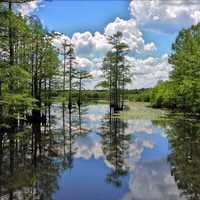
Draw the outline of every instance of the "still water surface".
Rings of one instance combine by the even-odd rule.
[[[97,104],[95,105],[83,106],[80,110],[74,109],[71,114],[60,105],[52,105],[48,122],[44,125],[37,124],[29,125],[23,125],[14,130],[14,134],[1,134],[0,143],[0,199],[20,200],[29,199],[38,200],[88,200],[200,200],[200,126],[195,120],[191,120],[180,117],[174,118],[171,116],[157,120],[140,118],[123,120],[117,117],[110,116],[108,104]]]

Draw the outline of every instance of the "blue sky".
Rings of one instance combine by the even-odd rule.
[[[117,16],[126,19],[130,18],[130,13],[128,9],[129,5],[129,1],[125,0],[94,0],[96,1],[88,0],[90,1],[84,0],[53,0],[55,1],[45,2],[44,7],[40,8],[37,14],[43,22],[45,26],[46,26],[51,30],[53,30],[65,33],[71,36],[75,32],[82,32],[89,31],[93,32],[97,31],[102,32],[107,24],[115,19]]]
[[[94,0],[96,1],[88,0],[55,0],[51,1],[46,1],[43,8],[42,6],[37,13],[43,24],[51,31],[56,31],[64,33],[70,36],[72,36],[74,32],[82,32],[89,31],[93,33],[97,31],[102,33],[107,24],[115,20],[116,16],[126,20],[131,17],[129,6],[130,1],[126,0]],[[153,41],[156,45],[158,50],[153,55],[160,55],[167,52],[168,54],[170,51],[172,42],[174,41],[176,34],[169,34],[157,33],[150,31],[141,29],[142,33],[143,31],[145,41],[149,42]]]
[[[110,47],[106,39],[108,35],[111,35],[120,30],[123,34],[123,40],[129,45],[130,51],[127,59],[132,66],[131,71],[133,75],[132,82],[127,88],[135,88],[152,87],[156,85],[159,80],[168,80],[172,67],[168,62],[168,58],[171,53],[171,46],[180,30],[200,22],[200,4],[199,0],[147,0],[58,0],[36,0],[28,5],[21,8],[21,12],[25,14],[32,12],[40,18],[43,24],[48,30],[64,33],[54,40],[53,44],[58,48],[62,47],[63,40],[67,39],[71,40],[74,46],[79,65],[90,71],[93,76],[93,81],[87,85],[92,89],[101,79],[102,73],[100,69],[101,65],[101,61]]]

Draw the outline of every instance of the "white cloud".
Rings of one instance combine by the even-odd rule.
[[[166,54],[158,58],[149,56],[145,58],[134,58],[135,55],[151,55],[151,52],[157,50],[156,45],[152,42],[146,43],[142,32],[140,29],[139,23],[141,24],[145,24],[149,22],[149,16],[151,21],[155,22],[169,19],[173,20],[185,12],[183,7],[181,11],[176,9],[178,4],[176,2],[172,13],[168,7],[172,4],[165,3],[163,6],[159,0],[153,1],[141,1],[133,0],[130,5],[132,13],[137,7],[137,13],[136,11],[134,15],[136,19],[125,20],[118,17],[112,22],[109,23],[105,28],[104,33],[97,32],[93,33],[87,31],[82,33],[78,32],[74,33],[71,38],[63,34],[57,34],[53,41],[54,44],[57,48],[62,49],[62,43],[66,40],[70,40],[74,46],[78,62],[77,66],[85,69],[90,72],[93,76],[92,80],[87,82],[86,87],[89,89],[93,89],[102,79],[101,64],[103,58],[107,52],[111,47],[106,38],[110,35],[112,35],[118,31],[121,31],[123,34],[123,41],[129,44],[130,52],[127,58],[130,62],[132,66],[131,71],[133,75],[132,79],[132,83],[128,85],[128,89],[139,88],[145,88],[152,87],[156,85],[158,81],[163,80],[167,80],[169,77],[169,73],[172,69],[168,62],[168,55]],[[161,12],[154,7],[155,5],[163,7],[167,9],[165,13]],[[148,6],[152,10],[147,13],[141,15],[142,9],[146,9]],[[192,14],[197,16],[195,17],[197,20],[198,12]]]
[[[63,46],[64,42],[66,42],[70,41],[70,38],[66,35],[62,33],[56,32],[55,31],[55,35],[52,41],[52,43],[54,46],[60,50],[60,52],[63,52]]]
[[[123,41],[129,45],[129,48],[132,53],[146,51],[152,51],[156,49],[155,45],[153,42],[146,44],[143,38],[143,35],[139,28],[138,24],[135,19],[124,20],[117,17],[114,22],[112,22],[107,25],[105,29],[105,35],[107,36],[115,34],[118,31],[122,32],[123,36]]]
[[[165,81],[168,76],[169,69],[169,65],[167,62],[167,57],[157,58],[150,57],[146,59],[136,59],[130,55],[140,52],[140,53],[151,52],[157,49],[153,42],[145,43],[142,32],[139,29],[135,20],[134,19],[126,20],[115,18],[117,19],[107,25],[105,29],[105,33],[103,34],[96,32],[93,34],[89,32],[80,33],[78,32],[73,34],[72,39],[63,34],[57,33],[55,38],[53,40],[54,45],[61,50],[63,50],[62,44],[66,40],[70,40],[74,46],[78,62],[77,66],[85,69],[93,75],[93,81],[88,81],[87,88],[90,89],[94,88],[99,82],[102,78],[102,73],[100,69],[101,68],[102,60],[105,55],[110,48],[110,45],[106,38],[120,30],[123,34],[123,41],[129,45],[131,52],[128,57],[132,65],[133,79],[133,84],[129,84],[129,88],[133,87],[135,88],[150,87],[156,84],[160,80],[164,79]],[[167,70],[165,73],[165,69]]]
[[[112,35],[118,31],[122,32],[123,34],[123,41],[129,45],[130,50],[132,54],[138,52],[143,52],[145,51],[150,52],[156,50],[155,44],[152,42],[145,44],[145,42],[143,38],[143,35],[134,19],[126,20],[121,19],[117,17],[114,21],[108,24],[105,28],[105,32],[103,33],[95,32],[93,35],[92,33],[87,31],[82,33],[78,32],[74,33],[71,39],[71,41],[73,44],[75,48],[76,55],[80,57],[95,58],[102,58],[111,47],[112,46],[108,43],[107,38],[109,35]],[[61,45],[59,45],[63,43],[63,38],[65,39],[69,39],[69,37],[68,36],[60,35],[62,36],[56,38],[55,41],[57,47],[61,47]]]
[[[98,32],[96,32],[93,34],[89,32],[80,33],[78,32],[76,33],[74,33],[71,39],[72,43],[74,44],[75,50],[78,56],[93,57],[100,57],[104,56],[106,52],[110,49],[110,46],[107,41],[105,35],[102,34]]]
[[[40,7],[44,6],[44,4],[41,5],[42,0],[34,0],[32,1],[24,3],[16,4],[15,3],[14,7],[17,12],[20,12],[22,16],[28,15],[34,12],[35,10],[36,12],[39,8]]]
[[[130,8],[132,16],[134,17],[139,24],[149,29],[159,30],[160,31],[170,33],[176,32],[180,30],[181,28],[190,26],[191,25],[200,22],[200,4],[199,0],[165,0],[167,1],[159,0],[144,1],[138,0],[132,0],[130,4]]]
[[[125,20],[118,17],[112,22],[108,23],[103,33],[98,32],[92,33],[87,31],[82,33],[74,33],[72,37],[63,34],[59,34],[53,39],[53,44],[62,51],[62,43],[66,40],[71,40],[75,48],[75,52],[79,62],[78,66],[91,72],[94,77],[93,81],[89,81],[88,88],[92,89],[101,80],[102,80],[100,68],[101,62],[99,62],[105,55],[108,50],[110,50],[110,45],[107,40],[107,36],[111,35],[120,30],[123,34],[123,41],[129,45],[130,49],[129,59],[132,64],[133,80],[131,84],[129,84],[128,88],[145,88],[154,86],[159,80],[167,80],[169,76],[169,72],[173,69],[168,63],[168,56],[164,55],[159,58],[152,57],[148,57],[144,59],[138,58],[134,58],[135,54],[149,54],[157,49],[155,44],[152,42],[146,43],[142,32],[141,27],[148,29],[170,33],[176,32],[182,28],[200,22],[200,5],[199,0],[165,0],[167,1],[159,0],[144,1],[140,0],[132,0],[130,4],[130,10],[133,17],[128,20]],[[18,6],[18,11],[22,12],[23,15],[29,14],[41,7],[42,0],[36,0]]]
[[[90,70],[91,72],[93,65],[94,67],[94,63],[90,60],[86,58],[82,57],[77,57],[76,59],[77,65],[76,63],[77,67],[78,68],[83,69],[89,72]]]
[[[155,51],[157,49],[154,43],[152,42],[147,44],[144,46],[144,51],[148,52]]]
[[[132,82],[133,83],[129,84],[128,88],[145,88],[152,87],[156,85],[158,81],[163,80],[168,80],[170,71],[172,70],[172,66],[168,63],[168,56],[169,55],[165,54],[160,57],[161,58],[149,57],[145,59],[137,59],[133,57],[128,57],[129,60],[132,66],[131,70],[132,70],[133,77]]]

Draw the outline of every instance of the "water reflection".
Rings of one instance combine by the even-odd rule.
[[[126,134],[125,131],[128,125],[127,123],[121,120],[117,117],[112,116],[111,112],[109,112],[109,114],[105,116],[104,121],[103,119],[101,130],[102,142],[102,146],[103,152],[109,165],[110,165],[111,171],[107,176],[106,181],[107,179],[107,182],[111,183],[118,187],[122,185],[120,178],[122,176],[123,176],[127,175],[128,171],[128,167],[125,162],[125,160],[128,156],[129,141],[131,140],[130,134]]]
[[[0,184],[1,192],[1,198],[8,199],[37,199],[42,198],[51,199],[52,193],[56,191],[57,186],[56,182],[56,178],[58,174],[58,169],[49,156],[48,151],[46,153],[43,145],[41,128],[39,123],[35,123],[37,124],[32,124],[32,127],[26,127],[26,130],[20,129],[13,129],[8,131],[3,137],[1,141],[1,186]]]
[[[169,160],[171,164],[171,172],[174,177],[178,187],[187,198],[191,200],[196,200],[200,199],[200,141],[200,123],[195,120],[183,118],[177,118],[176,121],[170,120],[170,121],[158,123],[160,126],[164,126],[167,131],[168,136],[170,143],[172,146],[172,151],[169,157]]]
[[[0,140],[0,199],[21,200],[36,199],[51,200],[60,200],[71,199],[76,200],[83,199],[102,200],[106,199],[113,200],[187,200],[196,200],[200,199],[200,125],[197,121],[180,118],[173,118],[170,116],[166,119],[155,121],[141,119],[124,121],[115,116],[112,116],[107,105],[100,104],[81,107],[70,110],[63,105],[55,105],[50,106],[45,112],[48,116],[48,120],[44,123],[36,123],[28,124],[24,122],[17,126],[6,129],[1,129]]]

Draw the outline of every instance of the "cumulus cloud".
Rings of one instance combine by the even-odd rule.
[[[157,49],[154,43],[152,42],[147,44],[144,46],[144,51],[148,52],[155,51]]]
[[[144,36],[141,30],[141,25],[153,28],[162,28],[162,26],[166,28],[168,23],[172,23],[176,24],[175,28],[177,29],[177,23],[180,20],[187,22],[182,19],[185,17],[195,23],[196,19],[198,22],[199,13],[200,11],[197,10],[189,15],[188,8],[190,12],[194,5],[190,5],[186,7],[186,3],[182,2],[183,4],[175,2],[172,4],[167,1],[164,3],[159,0],[147,1],[133,0],[130,4],[131,12],[134,17],[128,20],[125,20],[118,17],[113,21],[107,24],[103,33],[98,32],[92,33],[87,31],[82,33],[78,32],[74,33],[71,38],[66,35],[57,33],[57,35],[53,41],[53,44],[58,48],[62,50],[63,49],[62,45],[65,40],[69,41],[70,39],[74,47],[78,62],[77,67],[83,68],[90,72],[93,76],[93,81],[88,81],[87,88],[92,90],[102,79],[102,74],[101,70],[102,60],[105,55],[111,48],[111,47],[107,40],[107,37],[119,31],[123,33],[123,42],[129,44],[130,52],[127,58],[132,66],[131,71],[132,75],[132,83],[128,85],[129,89],[154,87],[159,80],[166,80],[169,78],[169,74],[172,69],[171,65],[168,62],[168,56],[166,53],[160,57],[151,57],[151,52],[158,50],[156,46],[153,42],[145,42]],[[137,56],[137,58],[133,57],[140,54],[147,55],[142,58]],[[181,23],[178,23],[181,27]]]
[[[53,44],[59,49],[63,51],[63,42],[71,40],[74,46],[77,58],[77,62],[76,67],[87,70],[89,72],[93,75],[93,79],[88,88],[91,89],[95,87],[102,78],[101,66],[102,64],[102,59],[110,48],[110,46],[105,38],[108,33],[113,33],[114,30],[119,30],[112,24],[110,27],[110,23],[106,28],[105,35],[96,32],[93,36],[90,32],[80,33],[75,33],[71,39],[67,36],[63,34],[57,34],[53,40]],[[159,58],[152,57],[148,57],[145,59],[135,58],[130,54],[127,58],[131,65],[132,66],[131,71],[133,75],[131,84],[127,87],[131,89],[136,88],[142,88],[151,87],[155,85],[159,80],[168,80],[169,73],[172,69],[168,62],[168,56],[169,55],[165,54]],[[135,32],[139,35],[135,36],[131,35],[132,39],[128,37],[124,38],[131,48],[132,48],[136,51],[150,52],[157,49],[154,43],[149,43],[145,44],[141,33],[139,30]]]
[[[169,74],[171,71],[172,70],[172,66],[168,63],[168,56],[169,55],[165,54],[160,57],[161,58],[149,57],[145,59],[137,59],[133,57],[128,57],[128,59],[132,66],[131,70],[132,70],[133,77],[132,82],[133,83],[129,84],[128,88],[145,88],[152,87],[156,85],[158,81],[164,80],[168,80],[169,76]]]
[[[191,24],[195,24],[199,22],[200,22],[200,5],[199,0],[169,0],[165,1],[161,0],[143,1],[139,0],[132,0],[130,4],[130,8],[132,16],[135,18],[138,23],[139,24],[149,29],[159,30],[160,31],[169,33],[173,33],[179,31],[181,28],[190,26]]]
[[[104,56],[106,52],[110,49],[110,45],[109,45],[105,36],[105,35],[102,34],[98,32],[96,32],[93,34],[89,32],[80,33],[78,32],[76,33],[74,33],[71,39],[71,40],[74,45],[76,53],[80,56],[91,57],[100,57]]]
[[[94,65],[94,63],[90,60],[86,58],[82,57],[77,57],[76,60],[77,64],[77,68],[83,69],[89,72],[91,71]]]
[[[136,21],[133,19],[125,20],[117,17],[114,21],[108,24],[105,28],[105,29],[104,33],[96,32],[93,35],[92,33],[87,31],[82,33],[78,32],[74,33],[72,37],[71,36],[71,41],[74,45],[76,54],[80,57],[95,58],[101,58],[107,54],[105,53],[111,49],[111,45],[109,43],[107,39],[108,36],[112,35],[118,31],[122,32],[123,36],[122,40],[129,45],[129,48],[132,53],[145,52],[143,51],[150,52],[156,50],[156,46],[153,42],[147,43],[145,43],[142,32],[140,30],[138,26]],[[60,43],[61,44],[63,43],[63,39],[69,39],[69,37],[62,34],[60,35],[62,36],[56,37],[55,42],[56,47],[61,47]]]
[[[132,0],[130,4],[130,10],[132,17],[127,20],[122,19],[118,17],[113,21],[107,24],[107,25],[102,33],[98,32],[92,33],[87,31],[82,33],[77,32],[73,34],[71,38],[66,35],[58,33],[53,40],[53,44],[62,51],[62,45],[65,40],[72,42],[74,46],[76,55],[79,61],[77,66],[90,71],[94,78],[88,85],[88,88],[92,89],[102,79],[101,64],[100,60],[105,56],[106,52],[110,50],[111,47],[106,38],[120,30],[123,34],[123,41],[128,44],[130,49],[129,60],[133,66],[132,71],[133,75],[131,84],[129,84],[128,88],[142,88],[153,87],[159,80],[167,80],[169,76],[169,72],[173,69],[168,63],[168,55],[164,55],[159,58],[153,57],[146,57],[145,59],[139,58],[134,58],[135,54],[144,54],[151,55],[151,52],[157,50],[156,45],[152,42],[146,43],[140,27],[157,31],[161,31],[167,33],[174,33],[185,27],[187,27],[193,24],[200,22],[200,5],[199,0],[166,0],[168,1],[158,0],[145,1],[137,0]],[[17,7],[18,11],[25,15],[32,13],[40,7],[42,0],[36,0],[21,5]]]
[[[115,34],[118,31],[122,32],[123,36],[123,42],[127,43],[129,46],[130,51],[134,53],[136,52],[147,51],[152,51],[156,49],[155,45],[153,42],[145,44],[145,42],[143,38],[143,35],[139,28],[138,24],[135,19],[131,19],[127,20],[121,19],[118,17],[114,21],[108,24],[105,29],[105,35],[107,36]]]
[[[69,42],[70,40],[70,38],[66,35],[62,33],[56,32],[55,32],[52,42],[52,43],[56,48],[60,50],[60,52],[63,52],[63,45],[65,42]]]
[[[34,12],[35,10],[36,12],[39,8],[40,7],[44,6],[42,3],[41,5],[42,1],[43,0],[35,0],[28,2],[19,4],[15,4],[14,7],[17,12],[21,13],[22,16],[28,15]]]
[[[83,68],[90,72],[93,76],[93,80],[89,81],[88,88],[91,89],[95,87],[99,82],[102,78],[102,73],[100,69],[102,64],[102,60],[105,55],[110,49],[111,47],[107,40],[108,35],[112,35],[118,31],[121,31],[123,34],[123,41],[129,45],[130,51],[129,57],[131,62],[134,74],[134,80],[138,80],[138,72],[148,75],[148,70],[151,76],[154,64],[158,69],[159,60],[155,58],[149,58],[145,60],[138,59],[134,59],[133,54],[141,52],[151,52],[156,50],[156,46],[153,42],[145,43],[143,35],[134,19],[126,20],[121,19],[117,18],[106,26],[104,34],[97,32],[93,34],[89,32],[85,32],[81,33],[78,32],[73,34],[71,38],[66,35],[60,33],[56,33],[52,44],[62,51],[63,51],[63,45],[64,41],[71,41],[74,47],[77,58],[77,67]],[[158,72],[157,71],[156,79],[152,84],[148,84],[144,85],[144,81],[140,81],[140,87],[146,87],[151,86],[157,82],[157,80],[160,80]],[[151,82],[152,81],[152,77],[150,77]]]

